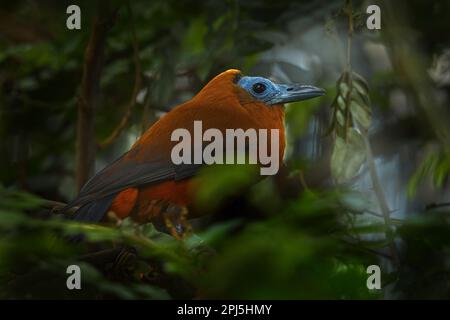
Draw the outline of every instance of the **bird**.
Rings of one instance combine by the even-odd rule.
[[[176,143],[171,138],[171,132],[182,127],[190,132],[194,131],[194,121],[201,121],[204,129],[215,128],[224,133],[227,129],[279,129],[278,153],[279,159],[283,159],[286,144],[284,118],[284,107],[286,103],[300,101],[324,95],[324,89],[308,85],[277,83],[267,78],[258,76],[246,76],[238,69],[229,69],[217,75],[204,86],[192,99],[173,108],[147,129],[136,141],[128,151],[94,175],[82,188],[77,196],[68,204],[64,210],[76,208],[71,218],[78,221],[93,223],[105,221],[111,212],[116,219],[122,220],[129,217],[138,222],[157,221],[166,212],[176,213],[164,216],[164,222],[174,236],[181,233],[173,216],[189,217],[189,208],[194,202],[195,185],[193,182],[204,164],[175,164],[171,159],[171,151]]]

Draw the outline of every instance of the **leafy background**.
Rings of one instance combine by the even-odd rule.
[[[447,1],[370,1],[164,1],[19,1],[0,4],[0,182],[0,298],[134,299],[201,298],[277,298],[364,299],[449,298],[449,205],[450,135],[448,97],[450,83],[449,10]],[[221,71],[231,68],[288,82],[309,83],[327,88],[325,97],[286,107],[288,146],[284,176],[256,182],[251,167],[209,168],[202,173],[205,187],[198,193],[198,204],[212,212],[207,217],[193,221],[195,234],[181,241],[156,230],[151,224],[139,226],[125,219],[119,226],[77,224],[49,211],[49,200],[66,202],[75,196],[78,187],[77,154],[78,113],[84,93],[82,85],[88,43],[98,20],[108,22],[92,117],[93,129],[88,139],[96,153],[90,164],[95,172],[124,152],[149,125],[174,106],[192,97],[206,82]],[[72,263],[82,266],[82,290],[66,290],[66,267]],[[76,2],[82,9],[82,30],[66,29],[66,6]],[[373,32],[365,27],[367,5],[378,4],[381,8],[382,30]],[[382,290],[368,290],[366,267],[376,263],[382,268]],[[83,232],[83,241],[73,242],[70,238]]]

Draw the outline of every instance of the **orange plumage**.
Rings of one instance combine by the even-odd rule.
[[[245,130],[249,128],[262,129],[280,129],[280,144],[279,157],[283,158],[285,146],[284,119],[284,111],[281,105],[268,108],[264,103],[256,101],[246,92],[233,83],[233,79],[240,72],[236,70],[229,70],[212,79],[192,100],[176,107],[170,112],[165,115],[143,134],[141,138],[132,146],[131,150],[138,150],[135,155],[133,152],[130,156],[143,161],[154,155],[148,153],[150,145],[160,155],[164,154],[170,159],[170,151],[175,143],[170,141],[170,135],[176,128],[185,128],[192,132],[194,120],[202,120],[204,129],[216,128],[225,133],[226,129],[241,128]],[[117,215],[122,218],[131,213],[130,204],[134,199],[140,202],[147,200],[165,200],[180,205],[187,206],[191,204],[193,191],[189,191],[189,181],[167,181],[156,185],[149,186],[139,189],[137,198],[133,192],[120,193],[114,200],[110,210],[121,213]]]
[[[194,98],[176,107],[161,118],[142,135],[125,155],[99,173],[89,181],[72,204],[80,206],[79,219],[91,221],[101,220],[104,216],[98,214],[94,217],[94,211],[114,211],[118,217],[124,218],[132,214],[140,220],[145,220],[145,216],[149,206],[156,200],[162,200],[182,206],[189,206],[192,202],[192,195],[196,192],[192,188],[191,178],[195,176],[195,172],[188,168],[188,172],[178,172],[171,162],[171,150],[177,142],[171,141],[171,134],[175,129],[184,128],[193,133],[194,120],[202,120],[203,130],[214,128],[219,129],[224,135],[226,129],[279,129],[279,160],[283,159],[285,146],[284,109],[282,103],[270,105],[257,99],[237,84],[237,80],[240,76],[240,70],[228,70],[213,78]]]

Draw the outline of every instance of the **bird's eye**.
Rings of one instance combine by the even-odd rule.
[[[266,85],[262,83],[259,82],[259,83],[254,84],[252,88],[252,89],[255,93],[259,94],[265,91],[266,89]]]

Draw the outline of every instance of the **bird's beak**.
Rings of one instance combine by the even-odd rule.
[[[283,84],[277,84],[278,90],[278,94],[274,95],[274,97],[270,100],[268,104],[281,104],[300,101],[322,96],[325,94],[325,90],[317,87],[306,85],[293,84],[289,85]]]

